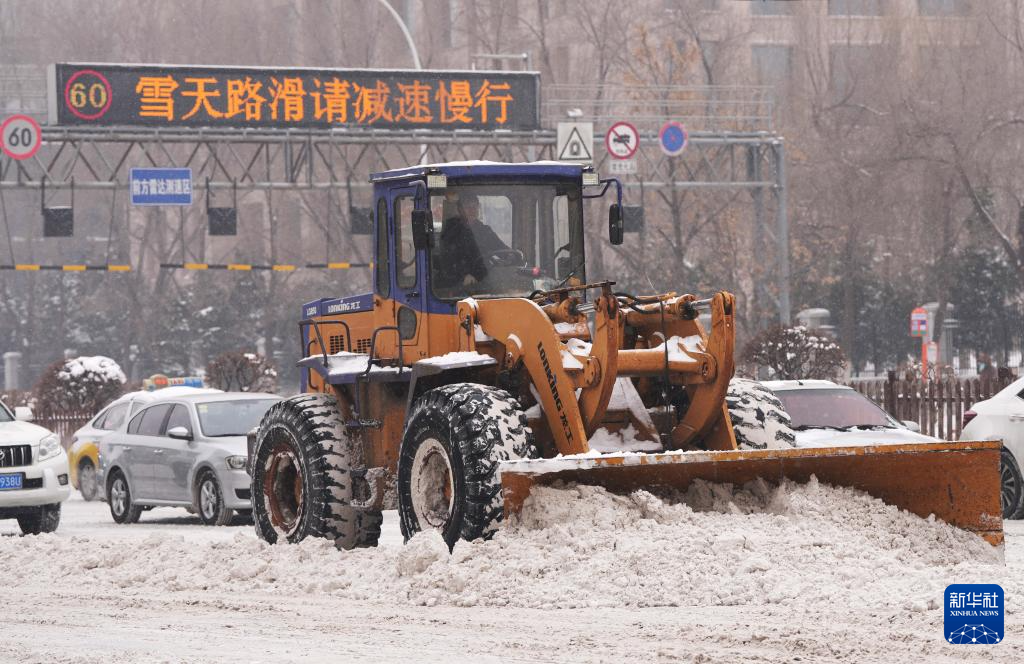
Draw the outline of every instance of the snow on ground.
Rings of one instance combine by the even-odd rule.
[[[1024,523],[1007,522],[1006,565],[996,551],[977,538],[942,524],[913,517],[856,492],[815,485],[753,486],[738,491],[702,483],[669,502],[642,491],[624,498],[590,487],[538,490],[519,521],[488,542],[459,543],[451,556],[437,536],[421,535],[403,547],[394,513],[388,512],[380,548],[343,553],[318,540],[294,546],[267,546],[256,539],[251,526],[204,527],[182,510],[160,509],[145,513],[139,525],[113,525],[104,503],[68,502],[57,535],[18,538],[15,522],[0,521],[0,561],[8,602],[0,606],[6,660],[24,662],[244,661],[338,661],[342,656],[372,661],[557,661],[814,662],[1018,660],[1024,655]],[[996,646],[953,646],[942,640],[942,590],[953,581],[1001,583],[1007,598],[1007,638]]]

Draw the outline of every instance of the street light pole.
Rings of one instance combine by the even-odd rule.
[[[377,0],[390,14],[398,24],[403,34],[412,55],[414,66],[417,70],[421,70],[422,66],[413,38],[406,24],[400,15],[391,5],[387,0]]]
[[[422,70],[422,65],[412,35],[403,19],[387,0],[377,0],[396,21],[404,36],[412,56],[414,67],[418,70]],[[427,151],[427,144],[421,144],[420,149],[420,164],[425,163]]]

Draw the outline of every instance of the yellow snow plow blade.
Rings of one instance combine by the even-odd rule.
[[[549,485],[559,481],[601,486],[619,494],[641,489],[686,489],[694,479],[738,485],[760,478],[773,483],[785,478],[802,484],[814,476],[822,483],[860,490],[921,517],[932,515],[956,527],[976,533],[996,547],[1004,543],[1000,499],[1000,441],[980,442],[947,442],[847,447],[625,454],[514,461],[502,463],[501,472],[506,514],[518,514],[534,485]]]

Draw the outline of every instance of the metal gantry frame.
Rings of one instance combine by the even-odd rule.
[[[89,128],[49,126],[43,128],[43,148],[30,159],[21,162],[0,155],[0,191],[43,189],[52,197],[67,189],[128,191],[129,167],[192,167],[194,189],[257,191],[329,190],[353,205],[353,191],[367,191],[368,173],[417,163],[468,160],[527,161],[554,158],[556,134],[550,130],[527,132],[495,131],[421,131],[337,129],[321,131],[198,129]],[[746,191],[751,196],[754,247],[769,249],[750,260],[771,265],[764,278],[754,278],[755,299],[774,303],[780,323],[790,322],[789,258],[784,145],[781,136],[769,131],[734,131],[720,129],[691,132],[686,150],[676,158],[661,153],[655,132],[642,129],[637,174],[619,176],[627,188]],[[594,139],[597,171],[607,175],[610,163],[600,135]],[[774,208],[774,219],[769,219],[768,208]]]

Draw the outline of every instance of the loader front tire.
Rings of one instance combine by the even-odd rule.
[[[333,540],[340,549],[375,546],[379,539],[382,517],[380,509],[371,503],[360,441],[346,431],[335,396],[323,394],[303,394],[279,402],[270,408],[261,421],[253,449],[251,489],[254,525],[258,536],[269,543],[283,542],[296,543],[311,536]]]
[[[433,529],[439,530],[450,549],[460,539],[471,540],[491,537],[503,515],[503,504],[498,468],[500,461],[537,457],[533,434],[517,401],[505,391],[480,384],[461,383],[440,387],[427,392],[416,401],[408,418],[398,461],[398,503],[401,529],[406,541],[422,530]]]
[[[730,382],[726,397],[726,401],[737,444],[740,449],[782,449],[795,447],[796,441],[795,433],[791,427],[791,420],[779,398],[769,389],[757,381],[734,377]]]

